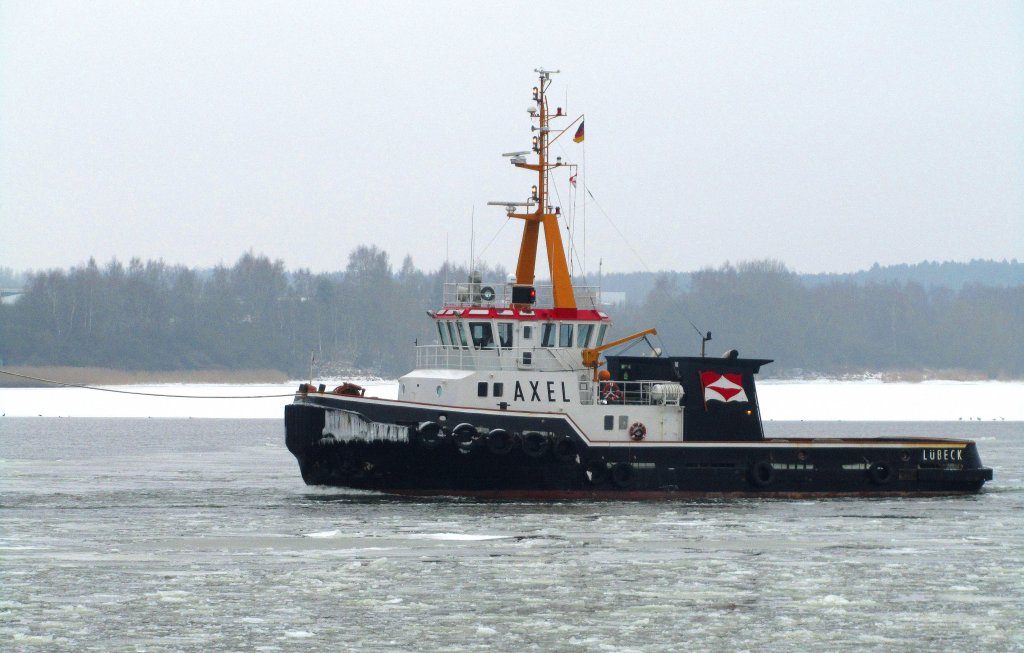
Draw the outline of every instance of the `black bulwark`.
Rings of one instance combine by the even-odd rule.
[[[662,380],[682,384],[684,391],[684,441],[752,441],[764,439],[755,386],[754,376],[762,366],[772,362],[768,359],[744,359],[736,357],[651,357],[607,356],[608,369],[613,380],[630,381],[647,381]],[[747,401],[707,401],[701,375],[706,372],[721,374],[738,374],[742,380],[742,385]]]

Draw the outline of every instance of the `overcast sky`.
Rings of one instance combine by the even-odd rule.
[[[521,225],[485,202],[527,197],[533,178],[509,165],[499,153],[528,148],[530,92],[538,65],[559,70],[551,94],[573,116],[586,113],[586,143],[561,139],[552,153],[587,166],[580,175],[598,202],[587,204],[585,262],[589,271],[685,270],[771,257],[800,272],[843,271],[918,260],[1024,259],[1024,2],[572,2],[538,3],[338,2],[33,2],[0,2],[0,267],[38,269],[137,256],[190,265],[232,264],[247,249],[317,271],[342,269],[356,244],[377,244],[398,264],[407,253],[419,268],[436,269],[444,260],[467,261],[471,216],[475,211],[476,249],[489,262],[514,267]],[[582,195],[574,199],[562,174],[556,203],[577,216],[577,272],[584,261]]]

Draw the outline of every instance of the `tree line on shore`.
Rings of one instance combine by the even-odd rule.
[[[424,312],[441,306],[444,281],[466,280],[467,269],[447,266],[433,273],[417,270],[408,256],[395,271],[386,251],[362,245],[352,252],[344,272],[314,274],[307,270],[287,271],[283,262],[247,252],[232,266],[201,270],[151,261],[112,262],[30,273],[19,301],[0,305],[0,363],[7,365],[47,365],[105,367],[127,370],[276,369],[304,378],[314,357],[314,374],[342,373],[354,370],[396,377],[415,363],[413,343],[432,344],[436,335]],[[1024,285],[1005,287],[970,284],[955,289],[908,282],[862,283],[840,280],[809,285],[776,261],[756,261],[693,272],[683,288],[672,275],[660,275],[647,295],[609,309],[618,336],[655,326],[667,354],[694,355],[700,351],[699,332],[712,331],[709,355],[736,348],[745,356],[775,359],[767,374],[793,372],[832,374],[898,370],[958,370],[992,378],[1018,378],[1024,375]],[[505,279],[503,268],[480,269],[483,279]]]

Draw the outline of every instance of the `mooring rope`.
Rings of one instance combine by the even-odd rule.
[[[81,384],[69,383],[21,374],[0,369],[0,374],[41,382],[63,387],[77,388],[114,393],[155,397],[201,399],[256,399],[293,397],[295,393],[283,394],[251,395],[193,395],[144,392],[101,387],[87,384]]]

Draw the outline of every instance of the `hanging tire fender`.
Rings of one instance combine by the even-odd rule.
[[[503,429],[493,429],[488,434],[486,438],[487,447],[490,452],[495,455],[505,455],[509,453],[513,450],[515,443],[514,437],[507,431]]]
[[[760,488],[765,488],[771,485],[774,479],[775,471],[771,462],[767,460],[761,460],[756,462],[750,467],[749,474],[749,479],[752,484]]]
[[[621,488],[626,488],[632,486],[635,481],[635,469],[632,464],[625,462],[618,462],[611,469],[611,477],[614,484]]]
[[[471,424],[467,423],[461,423],[452,429],[451,434],[452,440],[457,444],[468,444],[478,437],[479,432],[477,428]]]
[[[883,485],[892,480],[893,474],[893,470],[890,464],[883,462],[876,462],[871,465],[868,470],[868,474],[871,481],[877,485]]]
[[[576,441],[569,435],[563,435],[555,441],[552,450],[555,458],[562,462],[573,462],[577,457],[577,448]]]
[[[436,422],[428,421],[419,424],[416,430],[416,435],[419,446],[428,450],[435,449],[441,442],[443,435],[440,425]]]
[[[538,458],[546,454],[550,444],[547,434],[536,431],[527,431],[522,433],[522,444],[523,450],[528,456]]]

